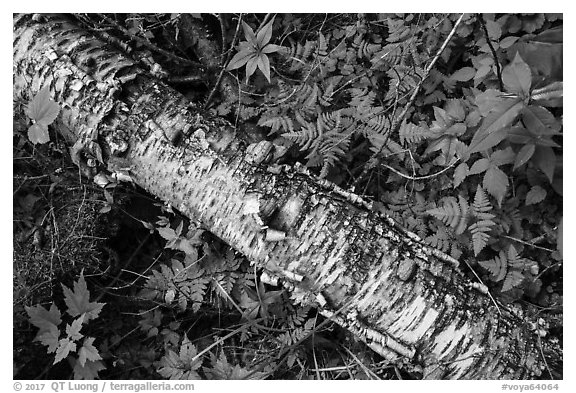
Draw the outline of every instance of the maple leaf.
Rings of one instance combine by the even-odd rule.
[[[97,350],[93,345],[95,338],[91,337],[87,337],[84,339],[83,346],[79,349],[78,354],[79,356],[78,361],[83,368],[88,360],[94,362],[102,359]]]
[[[68,338],[64,338],[59,341],[59,344],[56,350],[56,354],[55,359],[53,364],[56,364],[67,357],[70,353],[76,351],[76,344]]]
[[[83,314],[71,324],[66,326],[66,333],[68,337],[71,341],[76,341],[83,337],[83,336],[80,332],[83,322],[84,322],[85,314]]]
[[[204,371],[209,379],[218,380],[242,380],[246,379],[255,380],[262,380],[267,374],[263,372],[254,372],[237,364],[232,366],[228,361],[223,351],[221,353],[218,359],[211,352],[211,358],[212,368],[204,367]]]
[[[30,319],[30,323],[39,328],[38,335],[51,330],[53,326],[58,326],[61,322],[61,314],[57,307],[53,303],[48,311],[43,306],[37,305],[30,307],[26,306],[25,309]]]
[[[202,362],[202,358],[196,358],[197,353],[197,349],[189,340],[185,335],[178,355],[173,350],[167,350],[165,355],[162,358],[158,364],[157,372],[164,377],[174,380],[191,379],[201,379],[196,370],[200,368]]]
[[[74,289],[73,291],[62,284],[65,297],[65,302],[68,307],[67,313],[73,317],[85,314],[85,322],[97,318],[104,304],[104,303],[89,302],[89,293],[82,271],[79,280],[74,283]]]
[[[56,325],[52,324],[48,331],[46,330],[36,336],[35,341],[40,341],[44,345],[48,346],[47,352],[52,353],[56,351],[58,347],[59,343],[59,338],[60,332]]]
[[[87,360],[84,365],[80,365],[80,361],[76,361],[73,371],[74,373],[74,379],[79,380],[93,380],[98,378],[98,372],[107,368],[104,365],[100,360],[94,361]]]

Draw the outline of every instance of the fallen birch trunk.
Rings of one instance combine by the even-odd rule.
[[[522,309],[496,306],[483,287],[468,280],[459,269],[457,261],[425,244],[415,235],[399,227],[394,221],[371,210],[370,203],[325,181],[316,178],[303,169],[268,165],[274,154],[274,145],[266,141],[244,147],[233,128],[224,120],[205,116],[179,93],[142,70],[122,53],[63,19],[42,16],[20,15],[14,17],[14,102],[25,104],[43,87],[50,86],[51,94],[62,107],[56,127],[74,143],[73,158],[88,174],[95,174],[93,164],[100,158],[110,172],[127,171],[136,184],[192,217],[263,269],[271,280],[278,277],[301,303],[315,303],[323,315],[333,319],[390,361],[409,364],[428,378],[522,379],[539,376],[545,368],[539,341]],[[563,355],[551,344],[543,340],[544,350],[556,362]]]

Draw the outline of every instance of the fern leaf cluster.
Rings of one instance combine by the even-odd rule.
[[[490,239],[490,231],[495,224],[493,220],[494,214],[490,213],[492,206],[484,190],[478,184],[474,200],[471,206],[462,195],[458,195],[458,199],[451,197],[447,197],[443,199],[444,203],[443,206],[427,210],[426,213],[436,218],[441,221],[446,225],[452,228],[457,235],[463,234],[468,229],[471,235],[473,247],[475,255],[478,255],[487,244]],[[475,221],[470,224],[473,219]]]
[[[478,262],[481,266],[490,272],[494,281],[497,282],[503,281],[502,291],[505,292],[521,284],[524,279],[522,271],[526,264],[524,258],[521,258],[514,247],[510,245],[507,252],[503,250],[500,251],[499,255],[489,260],[481,261]]]

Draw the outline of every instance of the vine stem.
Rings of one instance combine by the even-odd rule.
[[[486,40],[489,47],[493,56],[496,68],[497,76],[499,84],[500,90],[504,92],[503,82],[500,64],[495,50],[491,40],[484,20],[482,14],[478,13],[477,16],[486,37]]]
[[[395,119],[394,119],[388,132],[388,136],[396,132],[403,121],[414,102],[418,93],[433,67],[453,37],[465,14],[463,12],[456,22],[448,35],[432,60],[425,69],[422,77],[414,89],[408,102],[399,116]],[[353,184],[355,186],[363,180],[372,169],[379,165],[382,157],[382,151],[387,143],[384,143],[380,148],[368,161],[363,171]]]

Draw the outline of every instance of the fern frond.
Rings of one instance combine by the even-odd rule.
[[[427,210],[426,213],[433,216],[449,226],[455,229],[456,234],[462,234],[466,228],[469,217],[469,206],[466,200],[460,195],[458,197],[458,201],[452,197],[445,198],[444,203],[442,207]]]
[[[204,299],[209,280],[204,271],[197,262],[191,263],[185,266],[179,260],[173,259],[170,266],[163,264],[160,267],[160,271],[155,270],[148,279],[146,288],[141,292],[141,296],[151,299],[160,300],[170,305],[175,302],[182,312],[188,308],[190,302],[192,303],[191,308],[194,312],[198,311]]]
[[[504,280],[502,288],[502,291],[505,292],[521,284],[524,280],[524,276],[522,273],[525,263],[525,259],[519,257],[514,247],[510,244],[508,252],[501,250],[498,256],[490,260],[484,261],[479,261],[479,264],[486,269],[492,274],[492,278],[496,283]]]
[[[399,44],[387,44],[378,51],[372,55],[370,61],[372,64],[372,68],[376,69],[377,68],[382,67],[386,69],[385,67],[392,67],[397,65],[403,62],[405,55],[401,45]]]
[[[475,255],[478,255],[487,244],[490,238],[489,232],[494,224],[493,220],[480,220],[471,225],[469,229],[472,235],[473,248]]]
[[[444,228],[440,226],[433,234],[425,238],[425,241],[430,245],[444,252],[448,252],[450,245],[451,241],[448,236],[448,234]]]
[[[377,52],[382,48],[381,44],[376,44],[367,42],[361,35],[357,35],[354,40],[351,46],[357,50],[357,59],[371,59],[373,54]]]
[[[298,342],[307,335],[308,335],[310,331],[314,328],[315,322],[315,318],[310,318],[305,322],[304,326],[296,328],[290,331],[288,331],[278,336],[280,343],[286,346],[290,346]]]
[[[287,116],[282,115],[277,117],[265,118],[261,118],[258,123],[259,127],[260,126],[272,127],[271,128],[269,135],[279,132],[294,132],[294,124],[292,119]]]
[[[417,143],[427,138],[431,134],[427,128],[410,123],[409,124],[405,119],[400,126],[399,133],[400,143],[405,146],[406,142],[410,143]]]
[[[488,212],[492,210],[492,206],[483,188],[478,184],[474,199],[473,208],[473,212],[475,217],[482,220],[488,220],[495,217],[494,215]]]
[[[301,151],[308,150],[321,136],[321,131],[315,123],[310,123],[306,122],[306,126],[301,128],[299,131],[295,131],[284,133],[283,132],[282,136],[298,145]]]
[[[496,282],[501,281],[505,277],[507,269],[507,260],[506,253],[502,250],[499,255],[489,260],[483,261],[477,261],[480,265],[491,273],[492,279]]]
[[[525,259],[520,257],[517,251],[513,245],[510,245],[508,250],[507,257],[509,266],[516,268],[523,268],[525,265]]]

